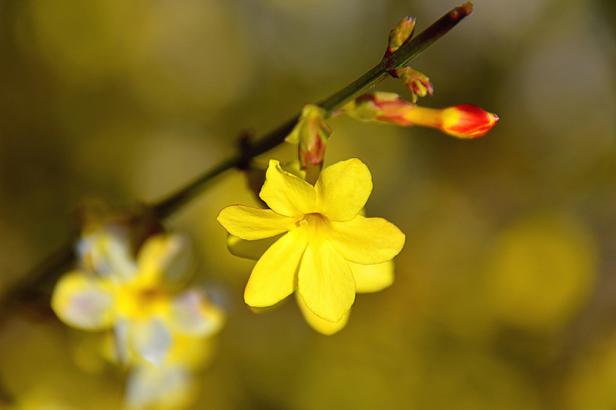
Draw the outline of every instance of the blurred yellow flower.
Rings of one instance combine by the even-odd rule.
[[[150,364],[142,364],[133,369],[129,375],[125,400],[126,408],[131,410],[152,409],[176,409],[185,408],[194,396],[195,384],[191,375],[187,370],[180,366],[158,366]]]
[[[176,335],[173,346],[164,362],[158,365],[146,362],[140,363],[132,369],[128,377],[125,401],[126,407],[131,410],[150,409],[174,409],[185,408],[192,403],[196,396],[196,384],[193,375],[211,355],[212,342],[210,338],[190,335]]]
[[[491,310],[498,319],[529,330],[544,332],[560,329],[577,314],[589,297],[597,272],[596,244],[592,235],[584,224],[573,216],[552,211],[548,213],[526,217],[502,231],[495,243],[487,265],[488,271],[486,292],[492,304]]]
[[[381,218],[366,218],[360,214],[372,190],[372,177],[366,165],[356,158],[339,162],[325,169],[314,186],[297,176],[283,170],[278,160],[271,160],[266,175],[266,179],[259,196],[271,209],[261,209],[238,205],[229,206],[220,212],[218,220],[231,235],[231,244],[241,253],[241,248],[254,255],[266,239],[278,236],[259,259],[252,272],[244,293],[245,303],[256,308],[273,306],[297,290],[299,304],[309,324],[322,333],[330,334],[344,327],[356,293],[380,290],[392,283],[393,277],[391,260],[400,252],[406,237],[396,226]],[[251,248],[239,240],[256,241]]]
[[[131,250],[125,235],[109,229],[98,229],[82,238],[77,247],[84,269],[65,274],[56,285],[52,298],[52,308],[61,320],[71,326],[86,330],[100,330],[113,329],[116,359],[122,363],[146,361],[155,364],[162,363],[177,339],[177,335],[208,336],[219,330],[223,319],[222,312],[212,305],[201,291],[194,289],[179,291],[181,281],[187,273],[186,241],[178,235],[159,234],[148,239],[141,248],[136,258],[132,257]]]

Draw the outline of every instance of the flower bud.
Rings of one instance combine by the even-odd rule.
[[[304,169],[317,166],[320,167],[323,161],[326,147],[331,131],[325,121],[325,111],[316,105],[308,104],[304,108],[297,124],[290,134],[286,138],[287,142],[298,144],[300,165]]]
[[[410,67],[402,67],[394,71],[393,75],[403,81],[411,94],[413,103],[417,102],[418,97],[424,97],[428,95],[432,96],[434,91],[433,87],[429,79],[425,74]]]
[[[386,57],[392,54],[409,40],[412,36],[415,28],[416,20],[414,17],[407,16],[400,21],[397,26],[393,28],[390,32],[389,36],[388,45],[385,55]]]
[[[447,134],[458,138],[467,139],[477,138],[486,134],[499,120],[497,115],[487,112],[476,106],[466,104],[440,109],[421,107],[406,101],[394,93],[377,92],[363,95],[345,106],[342,111],[356,119],[366,121],[378,121],[392,123],[404,126],[421,126],[435,128]]]
[[[440,109],[436,109],[416,106],[407,110],[404,116],[406,120],[415,125],[434,128],[438,129],[447,134],[462,139],[470,139],[482,137],[497,123],[499,117],[476,106],[467,104]]]
[[[441,125],[439,128],[444,132],[455,137],[467,139],[478,138],[483,136],[492,129],[493,126],[499,121],[499,117],[495,114],[486,111],[476,106],[468,104],[465,104],[443,109],[441,115]]]

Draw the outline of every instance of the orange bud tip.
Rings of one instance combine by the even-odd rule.
[[[444,110],[443,117],[442,130],[448,134],[459,138],[470,139],[478,138],[483,136],[489,132],[500,119],[497,115],[486,111],[476,106],[468,104],[463,104]]]

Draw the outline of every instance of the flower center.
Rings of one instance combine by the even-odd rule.
[[[140,304],[145,305],[156,302],[165,296],[163,291],[161,289],[153,288],[144,288],[142,289],[138,289],[135,294],[136,298]]]
[[[303,220],[310,225],[314,226],[323,225],[327,224],[327,218],[323,215],[319,213],[311,213],[304,215],[304,216]]]
[[[134,318],[141,317],[146,317],[161,309],[166,303],[168,296],[164,289],[160,288],[129,285],[118,289],[117,296],[117,310],[126,316]]]
[[[322,214],[318,213],[310,213],[304,215],[303,218],[296,222],[296,226],[301,227],[305,227],[313,235],[324,232],[328,228],[329,222],[326,216]]]

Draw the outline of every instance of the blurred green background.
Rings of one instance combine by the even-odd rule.
[[[252,199],[239,172],[232,172],[169,221],[169,228],[189,233],[199,256],[200,275],[227,309],[229,318],[209,367],[202,372],[196,409],[525,409],[606,410],[616,408],[616,32],[616,3],[610,0],[476,0],[474,14],[417,59],[413,66],[427,73],[435,85],[435,96],[420,103],[433,107],[472,102],[500,115],[501,121],[486,138],[470,142],[451,139],[433,130],[361,123],[336,118],[327,163],[358,156],[371,167],[375,188],[367,207],[368,214],[388,218],[408,234],[405,248],[396,261],[396,284],[381,293],[358,296],[348,327],[330,338],[315,333],[303,321],[294,302],[258,316],[242,304],[242,291],[252,265],[226,252],[224,231],[214,220],[219,209],[231,203],[250,203]],[[417,16],[419,31],[457,3],[443,0],[89,0],[0,0],[0,292],[66,238],[74,209],[83,197],[100,197],[117,206],[160,198],[234,151],[238,134],[245,129],[261,134],[299,110],[305,104],[325,97],[376,63],[384,50],[388,30],[405,14]],[[98,374],[77,351],[84,334],[67,328],[52,317],[25,309],[15,309],[0,330],[0,380],[7,394],[50,396],[67,406],[30,408],[104,409],[116,407],[122,390],[122,374]],[[404,92],[398,83],[386,80],[379,89]],[[294,151],[288,147],[272,154],[289,160]]]

